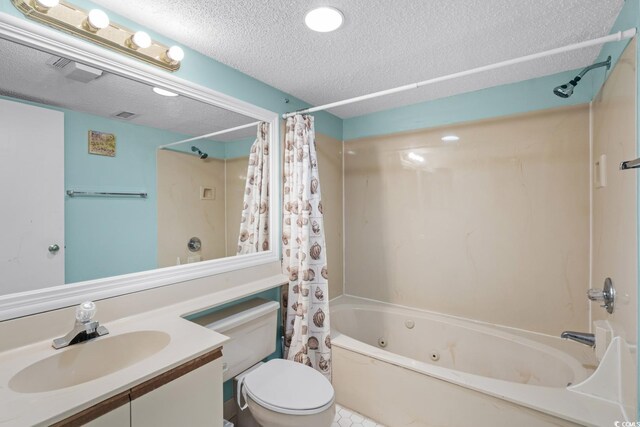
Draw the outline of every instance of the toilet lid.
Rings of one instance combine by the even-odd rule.
[[[260,405],[277,412],[295,414],[303,412],[309,414],[321,412],[332,404],[334,399],[334,391],[330,382],[319,372],[314,369],[302,364],[282,359],[273,359],[248,374],[244,380],[244,387],[250,397]]]

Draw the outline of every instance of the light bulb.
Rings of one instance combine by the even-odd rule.
[[[177,63],[183,60],[185,55],[183,49],[178,46],[172,46],[166,51],[165,55],[169,63]]]
[[[311,30],[319,32],[330,32],[336,30],[342,26],[344,19],[342,12],[337,9],[330,7],[319,7],[308,12],[305,18],[305,23]]]
[[[109,26],[110,21],[106,13],[98,9],[94,9],[89,12],[87,19],[85,21],[85,28],[92,32],[96,32]]]
[[[151,46],[152,42],[151,38],[147,33],[142,31],[138,31],[129,38],[127,43],[131,48],[136,49],[140,48],[145,49]]]
[[[59,4],[59,0],[35,0],[34,4],[37,10],[41,12],[45,12],[45,13],[50,9],[58,5]]]

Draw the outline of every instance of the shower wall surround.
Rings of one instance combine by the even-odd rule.
[[[623,161],[637,158],[636,117],[636,77],[637,73],[636,56],[637,42],[635,38],[629,45],[600,92],[593,102],[593,152],[594,162],[599,160],[601,155],[606,155],[606,186],[599,186],[594,181],[592,185],[593,199],[593,244],[592,287],[601,288],[606,277],[611,277],[616,290],[617,298],[614,314],[609,315],[595,303],[592,307],[594,319],[609,319],[617,323],[626,336],[628,343],[637,343],[637,314],[638,248],[637,228],[638,172],[632,170],[620,171],[617,166]]]
[[[216,259],[236,254],[237,249],[230,254],[227,253],[226,242],[228,240],[226,222],[231,220],[239,229],[240,216],[233,218],[227,217],[226,190],[226,159],[208,158],[204,161],[197,156],[164,150],[157,150],[157,209],[158,267],[167,267],[176,265],[178,256],[181,263],[187,263],[190,256],[194,261]],[[188,250],[187,243],[191,237],[198,237],[202,243],[200,251],[193,253]],[[210,200],[201,200],[202,186],[211,188]]]
[[[342,157],[343,146],[341,141],[322,134],[316,134],[316,147],[318,158],[319,174],[322,190],[324,213],[325,241],[328,259],[329,279],[329,297],[333,298],[343,293],[343,185],[342,174],[343,170]]]
[[[585,294],[589,276],[589,106],[581,105],[408,133],[345,141],[345,243],[346,293],[373,299],[554,335],[566,329],[583,330],[588,327],[588,305]],[[447,143],[440,140],[446,134],[456,134],[461,140]]]

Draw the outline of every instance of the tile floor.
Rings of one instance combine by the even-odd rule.
[[[381,424],[379,424],[372,420],[356,412],[337,404],[336,407],[336,414],[333,422],[331,427],[386,427]]]

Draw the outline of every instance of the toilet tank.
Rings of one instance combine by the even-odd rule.
[[[223,345],[223,356],[224,382],[232,378],[260,361],[274,352],[276,348],[277,322],[277,311],[280,306],[278,302],[255,298],[207,315],[193,319],[192,321],[231,338]]]

